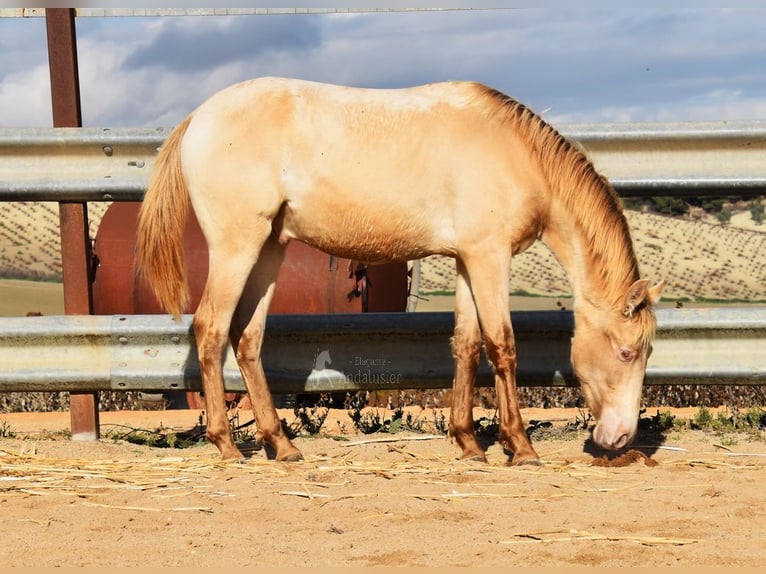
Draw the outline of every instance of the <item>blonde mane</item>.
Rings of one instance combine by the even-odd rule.
[[[511,124],[519,135],[528,143],[540,165],[551,191],[560,198],[582,234],[590,259],[596,266],[602,298],[615,310],[622,312],[622,304],[630,285],[640,277],[638,265],[627,223],[623,213],[622,204],[613,187],[595,168],[584,152],[526,106],[501,92],[480,83],[475,86],[489,106],[489,115]],[[652,312],[642,312],[650,306],[646,302],[634,310],[630,318],[641,323],[641,343],[645,344],[654,336],[655,322]]]

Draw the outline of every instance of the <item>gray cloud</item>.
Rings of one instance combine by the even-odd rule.
[[[240,16],[236,17],[186,18],[170,18],[162,22],[162,29],[149,43],[138,47],[123,63],[128,70],[149,66],[167,67],[180,71],[207,69],[237,61],[256,58],[276,52],[303,52],[319,46],[321,39],[319,21],[316,17],[304,16]]]
[[[26,69],[32,66],[43,64],[47,64],[47,46],[45,22],[43,19],[28,19],[24,20],[0,18],[0,62],[0,82],[6,76]]]
[[[649,120],[675,115],[680,119],[702,119],[699,114],[740,114],[746,117],[753,104],[766,99],[766,76],[762,62],[766,60],[766,40],[756,24],[766,15],[766,9],[753,11],[698,9],[575,9],[563,7],[558,9],[427,13],[162,19],[161,29],[129,56],[123,65],[131,72],[156,67],[176,73],[176,82],[195,86],[187,98],[197,100],[217,87],[206,77],[217,72],[222,81],[236,81],[259,75],[284,75],[368,87],[398,87],[440,80],[465,79],[483,81],[541,110],[550,109],[549,117],[569,121],[598,121],[601,116],[608,119]],[[196,85],[203,73],[206,86]]]

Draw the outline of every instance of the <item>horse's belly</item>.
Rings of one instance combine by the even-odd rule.
[[[289,206],[285,207],[281,221],[275,221],[275,230],[281,243],[296,239],[335,256],[371,263],[383,263],[417,259],[443,251],[436,243],[428,229],[416,218],[407,218],[384,207],[377,209],[373,206],[363,209],[348,207],[344,209],[334,209],[330,206],[310,205],[299,212]]]

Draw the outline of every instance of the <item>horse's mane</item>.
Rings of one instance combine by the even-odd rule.
[[[614,308],[619,309],[630,285],[639,278],[639,269],[621,202],[614,189],[607,179],[597,172],[593,164],[581,149],[568,140],[525,105],[498,91],[482,84],[476,84],[476,88],[489,106],[489,115],[512,124],[516,131],[530,146],[539,163],[552,192],[560,197],[585,239],[585,248],[589,250],[592,259],[599,264],[598,275],[603,296]],[[653,336],[654,324],[653,314],[637,311],[633,318],[642,323],[642,337],[643,343]]]

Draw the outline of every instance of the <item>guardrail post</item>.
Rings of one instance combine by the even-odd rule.
[[[46,8],[46,19],[53,120],[54,127],[82,127],[75,25],[75,10],[71,8]],[[75,202],[59,202],[62,267],[64,290],[64,306],[66,314],[92,314],[92,294],[90,282],[90,266],[91,258],[87,211],[87,203]],[[70,393],[70,423],[73,440],[96,440],[99,436],[98,394],[94,392]]]

